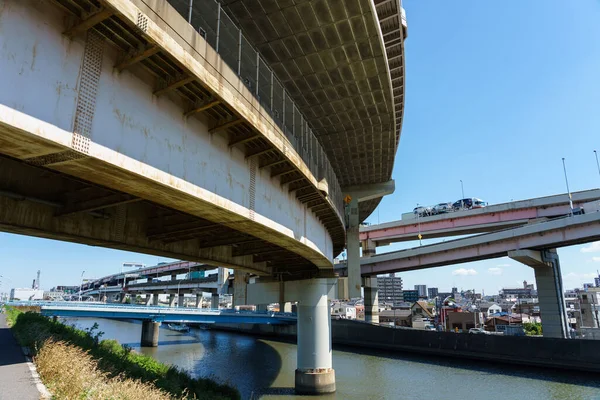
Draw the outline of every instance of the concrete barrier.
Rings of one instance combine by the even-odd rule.
[[[406,329],[378,326],[351,320],[332,320],[332,340],[335,345],[341,344],[365,348],[378,349],[472,359],[504,363],[594,372],[600,372],[600,341],[535,337],[517,337],[494,335],[479,335],[463,333],[439,332]],[[230,324],[226,325],[215,324],[213,328],[263,336],[269,336],[291,340],[295,339],[296,325],[287,326]]]

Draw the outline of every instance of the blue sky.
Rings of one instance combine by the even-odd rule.
[[[563,1],[539,0],[504,2],[480,1],[404,0],[410,30],[406,46],[406,96],[405,121],[393,175],[396,181],[396,193],[385,198],[368,221],[375,223],[399,219],[402,212],[410,211],[416,205],[458,200],[461,196],[460,179],[464,181],[465,195],[479,197],[491,203],[497,203],[565,192],[561,158],[566,157],[571,191],[600,187],[593,151],[600,148],[600,0]],[[0,233],[0,275],[5,275],[0,292],[11,286],[29,286],[38,269],[42,270],[42,286],[47,288],[59,284],[78,284],[81,271],[96,276],[118,272],[123,261],[135,261],[152,264],[165,259],[113,250]],[[525,279],[534,282],[532,270],[507,259],[498,259],[402,274],[406,289],[420,283],[446,290],[453,286],[495,293],[501,287],[517,285]],[[559,250],[565,287],[573,287],[589,281],[600,267],[600,246],[576,246]],[[398,245],[380,248],[380,252],[398,249]],[[583,252],[588,247],[595,251]]]

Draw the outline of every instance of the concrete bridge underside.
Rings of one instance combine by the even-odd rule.
[[[0,228],[4,231],[171,257],[234,268],[262,275],[285,274],[287,278],[309,278],[332,268],[331,258],[343,248],[345,238],[342,218],[328,196],[327,183],[311,173],[296,152],[255,105],[238,80],[197,33],[168,12],[160,16],[138,9],[129,1],[104,1],[99,9],[90,9],[88,0],[61,2],[8,0],[2,10],[0,36],[5,45],[0,56],[0,198]],[[185,86],[174,83],[177,78],[186,80]]]
[[[332,259],[343,250],[346,239],[342,186],[387,183],[399,140],[403,109],[404,78],[403,45],[405,31],[399,2],[361,0],[336,4],[328,15],[318,12],[317,30],[337,29],[344,46],[333,47],[313,34],[316,53],[305,56],[323,57],[326,73],[340,72],[341,85],[324,85],[313,110],[291,88],[302,81],[279,75],[289,94],[282,106],[292,113],[292,127],[284,130],[242,78],[225,59],[225,53],[208,43],[200,27],[194,27],[166,0],[4,0],[0,12],[0,230],[17,233],[152,254],[230,268],[290,282],[295,290],[285,295],[298,301],[298,358],[295,389],[302,393],[335,392],[335,375],[332,365],[328,296],[334,288]],[[229,54],[242,54],[242,32],[233,28],[240,41],[226,49]],[[366,33],[359,51],[347,34]],[[362,218],[372,211],[378,199],[364,200]],[[157,330],[148,321],[146,340]],[[265,12],[265,17],[275,23],[278,13]],[[325,2],[309,2],[319,12]],[[235,2],[227,2],[226,7],[234,14]],[[354,204],[352,214],[358,218],[358,204]],[[224,7],[218,4],[218,19]],[[301,56],[292,60],[300,66]],[[296,103],[287,101],[291,93]]]

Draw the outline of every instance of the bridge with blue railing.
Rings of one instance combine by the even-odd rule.
[[[12,306],[40,306],[41,314],[49,317],[94,318],[103,318],[129,320],[142,320],[141,341],[142,346],[156,347],[158,343],[159,328],[162,323],[170,323],[185,324],[189,323],[208,324],[255,324],[288,325],[297,323],[296,315],[291,313],[258,312],[210,309],[174,308],[122,305],[108,305],[100,303],[77,303],[71,302],[65,303],[33,301],[29,302],[10,302],[5,304]]]

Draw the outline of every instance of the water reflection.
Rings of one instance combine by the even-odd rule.
[[[345,347],[335,347],[333,359],[338,391],[334,394],[320,397],[326,399],[437,399],[441,400],[468,399],[536,400],[559,399],[595,400],[600,399],[600,379],[598,375],[574,373],[485,362],[475,362],[445,358],[367,350]],[[294,400],[308,397],[294,395],[293,391],[296,362],[296,348],[294,344],[263,339],[232,333],[193,329],[188,333],[175,332],[161,327],[158,348],[139,348],[141,323],[109,320],[99,320],[100,329],[105,332],[104,338],[116,339],[131,346],[138,351],[151,355],[160,361],[178,366],[195,376],[208,377],[231,384],[239,389],[244,400],[254,394],[255,398]],[[89,319],[70,320],[82,328],[90,326],[96,321]]]

